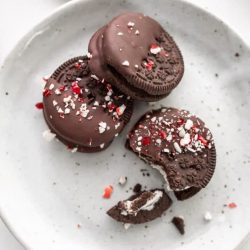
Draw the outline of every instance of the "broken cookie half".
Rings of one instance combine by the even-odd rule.
[[[212,134],[203,121],[196,116],[185,110],[181,110],[174,108],[163,108],[151,111],[145,114],[135,125],[129,134],[126,146],[143,160],[159,171],[163,176],[166,183],[166,190],[173,191],[178,200],[184,200],[192,196],[198,192],[208,184],[212,177],[215,169],[216,161],[216,152]]]
[[[117,202],[119,203],[112,208],[106,213],[114,219],[120,222],[132,224],[138,224],[148,222],[153,220],[162,215],[164,211],[165,211],[172,205],[172,201],[168,195],[161,189],[156,189],[148,191],[142,191],[132,196],[128,199],[123,201]]]

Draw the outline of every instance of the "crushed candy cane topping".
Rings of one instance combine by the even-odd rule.
[[[136,151],[141,152],[147,152],[150,145],[155,145],[157,150],[159,150],[159,155],[161,151],[162,152],[171,154],[192,153],[194,154],[201,153],[207,148],[210,149],[214,143],[210,130],[206,128],[203,122],[198,118],[187,111],[183,110],[178,110],[174,111],[171,108],[167,109],[164,108],[158,111],[157,115],[146,115],[142,123],[137,126],[134,131],[130,136],[133,136],[133,143],[135,143],[135,147]]]
[[[43,90],[44,101],[50,103],[54,108],[56,112],[61,119],[72,119],[72,115],[76,116],[79,123],[92,120],[100,109],[107,113],[113,120],[108,120],[108,124],[102,120],[97,121],[97,133],[103,134],[106,131],[113,129],[117,130],[114,136],[117,136],[120,130],[123,121],[121,117],[124,113],[127,107],[124,103],[127,103],[128,97],[119,92],[114,91],[112,86],[100,79],[95,75],[90,73],[89,69],[86,64],[85,60],[79,60],[72,65],[72,75],[68,73],[61,76],[61,79],[65,79],[60,84],[52,78],[46,77],[46,85]],[[48,132],[44,132],[44,136],[48,140],[52,140],[54,136]],[[43,109],[43,103],[37,103],[35,105],[37,109]],[[85,77],[89,74],[88,82],[86,84]],[[100,144],[100,148],[104,148],[104,143]],[[88,58],[92,57],[89,53]],[[48,116],[52,118],[52,114]],[[53,120],[55,116],[53,113]]]

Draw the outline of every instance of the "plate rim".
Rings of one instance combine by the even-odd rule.
[[[91,1],[93,2],[97,0],[72,0],[61,5],[56,8],[44,17],[26,32],[22,37],[18,39],[14,46],[7,55],[0,66],[0,75],[5,69],[5,65],[7,65],[22,47],[28,42],[29,42],[35,32],[40,30],[40,27],[44,25],[47,21],[48,23],[62,14],[67,10],[74,7],[76,5]],[[221,24],[226,29],[230,31],[233,36],[238,38],[242,45],[250,50],[250,47],[242,37],[228,24],[219,18],[219,17],[205,9],[200,7],[193,3],[189,2],[189,0],[178,0],[180,3],[191,7],[197,11],[202,13],[208,16]],[[12,235],[24,249],[33,249],[33,246],[29,245],[28,241],[23,237],[16,232],[14,224],[10,222],[5,214],[4,210],[0,202],[0,217],[3,223]],[[239,249],[249,236],[250,239],[250,232],[245,236],[244,235],[235,250]]]

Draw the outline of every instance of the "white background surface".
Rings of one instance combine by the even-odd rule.
[[[68,1],[64,0],[26,0],[25,2],[18,0],[10,0],[8,1],[2,1],[0,8],[0,32],[1,36],[0,43],[0,63],[1,65],[4,59],[22,36],[28,31],[37,23],[40,21],[59,6]],[[250,0],[219,0],[221,1],[213,0],[186,0],[189,2],[193,3],[214,14],[230,26],[233,30],[237,32],[248,45],[250,45],[250,34],[248,27],[250,20],[249,10],[250,10]],[[9,232],[0,220],[0,249],[3,250],[24,250]],[[245,250],[250,249],[250,246],[246,246]]]

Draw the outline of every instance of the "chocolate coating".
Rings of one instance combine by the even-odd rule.
[[[134,86],[130,85],[124,77],[120,74],[111,66],[107,64],[104,58],[103,49],[103,34],[107,26],[105,26],[96,31],[92,37],[89,43],[88,50],[91,55],[91,58],[89,62],[89,66],[92,72],[96,75],[101,79],[105,79],[105,81],[118,88],[122,92],[134,99],[138,100],[147,101],[156,101],[164,98],[167,94],[157,96],[148,94],[148,93],[141,89],[139,89]]]
[[[158,110],[154,110],[145,114],[137,123],[129,134],[129,138],[126,145],[141,158],[154,167],[158,167],[169,184],[171,190],[182,192],[185,200],[185,193],[187,198],[191,196],[201,188],[204,188],[209,182],[214,172],[216,161],[216,152],[213,138],[211,133],[202,120],[186,111],[173,108],[163,108]],[[178,194],[181,198],[181,193]]]
[[[118,204],[111,208],[107,213],[108,215],[114,219],[119,222],[134,224],[139,224],[148,222],[153,220],[161,216],[163,213],[165,211],[171,206],[172,202],[171,198],[164,192],[164,190],[159,189],[156,189],[148,191],[143,191],[132,196],[128,199],[127,200],[118,202]],[[142,205],[146,203],[152,192],[156,190],[162,191],[163,194],[159,201],[155,204],[153,209],[151,210],[140,210],[137,214],[133,214],[123,215],[122,212],[124,204],[124,202],[128,201],[134,201],[139,198],[140,199],[136,202],[138,203],[134,205],[135,208]]]
[[[71,148],[77,148],[78,151],[85,152],[93,152],[100,151],[106,148],[112,141],[123,129],[126,124],[129,120],[132,114],[132,101],[115,89],[110,85],[96,79],[89,69],[88,64],[88,58],[83,56],[70,59],[59,67],[52,75],[47,82],[43,92],[44,114],[45,119],[51,131],[55,133],[58,139]]]
[[[126,79],[130,87],[132,86],[138,89],[142,90],[151,95],[168,95],[172,89],[175,88],[182,78],[184,70],[184,65],[182,56],[176,44],[170,35],[162,28],[160,24],[151,18],[140,13],[124,13],[114,18],[107,26],[103,35],[103,52],[106,63],[112,67],[121,75]]]

